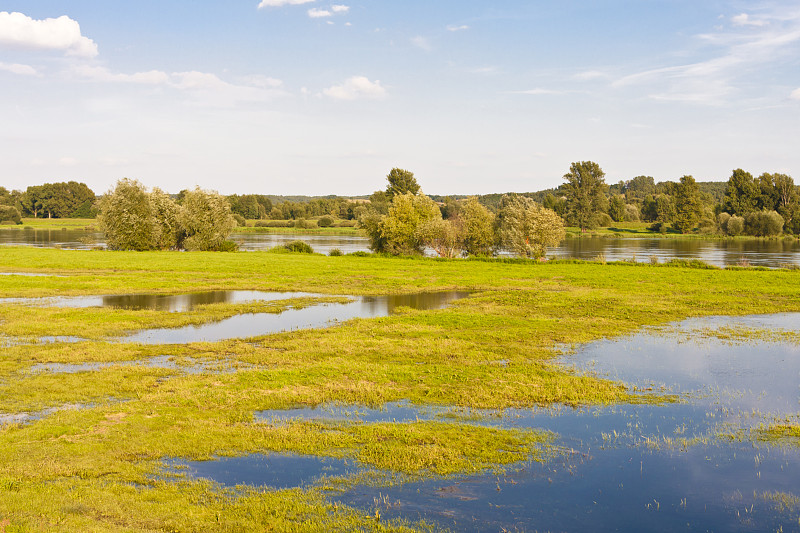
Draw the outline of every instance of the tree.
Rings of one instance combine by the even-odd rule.
[[[653,176],[637,176],[625,183],[625,188],[624,190],[627,203],[640,202],[649,195],[654,195],[656,192],[656,187]]]
[[[157,248],[160,240],[159,230],[149,196],[144,186],[138,181],[125,178],[118,181],[114,189],[102,197],[100,201],[100,212],[98,220],[101,231],[105,232],[107,245],[110,250],[149,250]]]
[[[24,210],[36,217],[40,214],[49,218],[63,218],[92,215],[92,206],[96,199],[94,192],[85,184],[72,181],[67,182],[47,183],[39,186],[29,186],[21,199],[21,204]]]
[[[722,210],[732,215],[736,215],[743,216],[755,210],[760,196],[760,190],[752,175],[741,169],[736,169],[732,173],[727,186],[725,196],[723,201]]]
[[[604,173],[597,163],[589,161],[572,163],[570,171],[562,177],[567,181],[565,185],[567,200],[567,215],[569,220],[583,231],[589,228],[596,227],[598,213],[605,212],[607,201],[605,193],[608,187],[604,181]]]
[[[414,177],[413,172],[398,168],[393,168],[387,176],[388,184],[386,191],[387,198],[391,202],[395,196],[409,193],[415,195],[420,192],[420,186]]]
[[[227,238],[236,226],[236,222],[233,216],[227,199],[215,191],[205,191],[197,187],[195,189],[184,193],[182,209],[178,212],[177,219],[185,236],[183,245],[187,250],[204,251],[221,251],[227,248]]]
[[[621,222],[625,219],[626,209],[625,197],[621,195],[617,195],[612,198],[609,202],[609,206],[608,213],[612,220],[616,222]]]
[[[387,216],[382,219],[380,230],[386,241],[386,246],[384,251],[396,255],[421,254],[423,250],[423,243],[418,232],[419,228],[430,220],[441,218],[441,213],[437,205],[429,197],[419,194],[406,193],[395,196]]]
[[[539,259],[545,256],[547,247],[558,245],[565,236],[563,220],[554,212],[541,206],[530,198],[517,195],[506,202],[501,214],[500,236],[504,246],[519,256]]]
[[[17,225],[22,224],[22,222],[20,214],[16,207],[10,205],[6,205],[0,204],[0,223],[12,223]]]
[[[418,234],[423,244],[432,249],[441,257],[448,258],[454,258],[462,255],[464,248],[465,227],[462,220],[458,216],[447,220],[440,218],[432,218],[422,223],[418,230]]]
[[[462,207],[462,212],[460,216],[464,226],[465,235],[464,240],[464,251],[471,256],[489,256],[494,254],[497,238],[495,230],[495,216],[473,196],[465,202]]]
[[[702,211],[702,204],[698,185],[692,176],[687,175],[680,178],[679,182],[673,185],[673,197],[675,212],[673,220],[673,227],[682,233],[686,233],[694,229],[700,219]]]

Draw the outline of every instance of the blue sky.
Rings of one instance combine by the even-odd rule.
[[[171,192],[197,185],[227,193],[363,195],[385,187],[385,175],[394,165],[414,171],[425,192],[441,195],[536,190],[558,186],[572,161],[593,160],[602,166],[610,184],[642,174],[669,181],[689,173],[699,180],[725,180],[738,166],[753,172],[785,172],[800,180],[800,5],[796,2],[647,0],[625,1],[429,1],[267,0],[123,2],[23,0],[0,3],[0,185],[16,189],[48,181],[83,180],[98,193],[110,189],[118,178],[130,177]]]

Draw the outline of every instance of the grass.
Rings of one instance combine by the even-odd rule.
[[[145,293],[169,294],[222,289],[313,292],[321,297],[454,290],[472,291],[474,295],[439,311],[404,310],[386,318],[352,320],[335,327],[211,343],[159,346],[109,343],[106,338],[141,327],[167,327],[204,323],[244,312],[279,310],[288,302],[207,305],[186,313],[105,309],[63,309],[13,304],[0,306],[0,336],[33,338],[45,335],[76,335],[93,339],[82,343],[6,346],[0,357],[0,414],[41,413],[43,418],[28,424],[10,424],[0,430],[0,522],[8,531],[261,530],[267,522],[279,531],[350,530],[404,531],[429,527],[424,524],[386,523],[370,511],[333,505],[318,485],[283,491],[250,488],[226,489],[205,481],[163,477],[163,461],[170,458],[205,460],[220,456],[280,452],[347,458],[390,475],[424,478],[493,471],[531,460],[547,460],[554,437],[547,432],[486,428],[461,420],[428,422],[378,423],[255,420],[254,412],[327,403],[380,406],[388,402],[494,409],[516,407],[672,401],[670,397],[630,390],[622,384],[576,373],[552,361],[559,348],[629,333],[645,325],[658,325],[692,316],[800,311],[800,272],[704,269],[683,265],[602,264],[579,262],[475,261],[285,254],[68,251],[19,247],[2,249],[0,272],[23,271],[55,274],[47,277],[0,276],[0,295],[5,297]],[[37,363],[109,363],[100,369],[74,373],[31,372]],[[169,357],[177,368],[130,364]],[[210,365],[206,372],[183,372],[199,362]]]

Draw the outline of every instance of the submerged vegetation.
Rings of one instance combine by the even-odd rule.
[[[377,484],[508,469],[528,461],[541,461],[558,452],[548,431],[483,427],[463,418],[389,422],[258,419],[255,412],[334,403],[377,407],[404,400],[415,406],[451,406],[492,409],[561,405],[579,406],[674,401],[660,392],[640,391],[598,377],[579,374],[552,361],[563,348],[691,316],[800,311],[800,272],[790,271],[723,270],[651,265],[485,260],[475,261],[274,253],[149,253],[7,248],[0,257],[0,270],[54,274],[42,277],[0,276],[0,295],[17,298],[134,293],[169,294],[226,289],[314,292],[320,297],[297,301],[213,304],[178,313],[149,310],[47,307],[17,302],[0,306],[0,334],[7,342],[0,360],[0,519],[7,531],[256,530],[268,523],[275,529],[409,531],[431,527],[423,523],[387,522],[371,511],[333,504],[325,481],[283,490],[246,487],[230,489],[164,468],[169,460],[202,460],[259,453],[288,453],[348,459],[374,473]],[[236,314],[271,311],[321,301],[340,301],[343,295],[409,294],[422,291],[467,290],[473,295],[436,312],[404,308],[385,318],[351,320],[331,328],[288,332],[219,342],[152,346],[112,342],[115,336],[137,329],[207,323]],[[90,340],[75,343],[25,344],[14,341],[76,335]]]

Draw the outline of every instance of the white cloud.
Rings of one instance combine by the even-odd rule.
[[[37,70],[29,65],[19,64],[15,63],[11,64],[0,62],[0,71],[4,71],[20,75],[29,75],[34,76],[38,74]]]
[[[263,0],[258,4],[258,9],[262,9],[270,7],[281,7],[287,5],[300,5],[314,2],[316,0]]]
[[[797,100],[800,100],[800,88],[798,88],[791,93],[790,98]]]
[[[449,31],[452,32],[464,31],[470,29],[470,26],[466,25],[450,25],[445,28]]]
[[[745,13],[743,13],[730,18],[734,26],[763,26],[767,24],[767,21],[763,20],[757,20],[751,19],[749,15]]]
[[[722,105],[730,102],[735,98],[747,98],[751,79],[770,65],[783,65],[786,60],[795,58],[800,37],[800,10],[778,10],[762,14],[757,23],[744,14],[733,17],[739,29],[723,29],[712,33],[695,36],[701,47],[684,51],[682,55],[696,54],[698,60],[682,64],[662,66],[624,76],[613,82],[612,87],[649,86],[651,99],[696,103],[708,105]]]
[[[346,13],[350,10],[350,7],[346,5],[331,5],[331,10],[335,13],[341,14]]]
[[[78,22],[66,16],[41,20],[36,20],[17,12],[0,12],[0,46],[26,49],[43,50],[57,50],[62,51],[69,55],[81,57],[94,57],[98,55],[97,45],[90,39],[82,35]]]
[[[334,14],[330,11],[316,8],[308,9],[308,16],[311,18],[321,18],[330,17]]]
[[[148,85],[157,85],[166,84],[169,80],[169,75],[164,72],[155,70],[131,74],[113,73],[104,67],[84,65],[78,65],[73,68],[73,72],[82,77],[93,81],[104,82],[130,83]]]
[[[573,79],[580,81],[589,81],[608,78],[608,74],[601,71],[595,70],[590,70],[577,73],[573,75]]]
[[[386,90],[381,84],[379,80],[373,82],[363,76],[354,76],[345,81],[342,85],[334,86],[323,90],[323,94],[331,98],[339,100],[354,100],[363,98],[376,99],[380,99],[386,96]]]
[[[432,47],[428,39],[422,36],[416,36],[411,39],[411,43],[416,47],[426,51],[431,51]]]
[[[76,158],[72,157],[63,157],[58,160],[58,165],[64,167],[72,167],[76,166],[80,163],[79,162]]]

